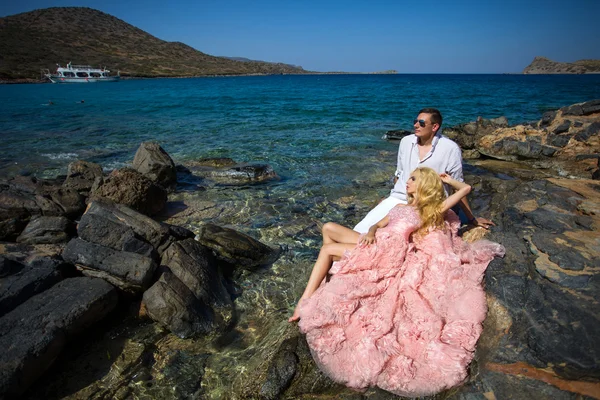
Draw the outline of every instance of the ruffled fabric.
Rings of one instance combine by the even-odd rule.
[[[361,391],[373,385],[402,396],[419,396],[430,395],[459,384],[465,380],[487,310],[485,296],[481,283],[487,265],[496,256],[504,256],[504,248],[499,244],[483,240],[468,245],[457,234],[460,223],[454,212],[448,212],[445,230],[434,230],[414,244],[409,235],[420,226],[419,215],[412,206],[394,207],[391,212],[389,225],[376,231],[376,245],[360,246],[344,255],[330,270],[330,278],[309,298],[301,301],[299,327],[305,334],[313,356],[320,368],[335,381]]]

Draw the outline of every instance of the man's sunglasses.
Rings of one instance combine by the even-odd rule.
[[[426,125],[426,121],[422,119],[416,119],[413,121],[413,125],[417,123],[419,123],[420,128],[421,127],[425,127]]]

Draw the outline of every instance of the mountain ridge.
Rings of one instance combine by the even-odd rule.
[[[105,66],[114,71],[119,70],[122,76],[141,77],[177,77],[270,74],[299,74],[310,73],[301,67],[280,63],[271,63],[256,61],[240,61],[209,55],[180,42],[166,42],[112,15],[87,7],[52,7],[0,18],[0,79],[10,80],[39,78],[41,69],[55,69],[57,63],[65,64],[71,61],[75,64],[84,64],[96,66]]]

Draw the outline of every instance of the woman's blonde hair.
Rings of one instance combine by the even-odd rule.
[[[442,205],[446,197],[442,181],[437,172],[430,168],[426,167],[419,167],[413,171],[412,175],[414,174],[417,178],[417,187],[414,195],[408,194],[408,203],[417,208],[421,219],[421,225],[418,230],[414,232],[417,237],[422,237],[431,229],[444,229],[444,213],[442,213]]]

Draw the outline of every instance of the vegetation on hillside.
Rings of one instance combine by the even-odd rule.
[[[57,7],[37,10],[12,16],[0,18],[0,79],[35,79],[40,77],[40,70],[46,68],[55,71],[57,62],[64,66],[69,62],[97,66],[106,66],[113,71],[119,70],[123,76],[147,77],[201,76],[210,75],[275,74],[290,74],[307,73],[302,68],[281,63],[271,63],[256,61],[240,61],[208,55],[180,42],[165,42],[117,18],[97,10],[80,7]]]

